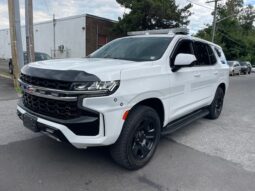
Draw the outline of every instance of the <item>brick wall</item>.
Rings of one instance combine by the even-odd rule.
[[[114,39],[115,37],[112,33],[112,29],[114,25],[114,22],[111,21],[106,19],[100,18],[93,16],[87,15],[86,18],[86,55],[88,55],[93,52],[101,46],[104,42],[108,42]]]

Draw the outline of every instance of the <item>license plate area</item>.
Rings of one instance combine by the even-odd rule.
[[[37,118],[33,116],[28,114],[24,114],[23,117],[23,125],[27,128],[35,132],[39,132],[40,131],[38,127],[37,126]]]

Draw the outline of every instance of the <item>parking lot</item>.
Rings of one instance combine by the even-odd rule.
[[[167,137],[163,137],[152,161],[144,168],[138,171],[127,171],[115,165],[111,160],[106,148],[96,148],[84,150],[79,150],[67,144],[58,142],[40,134],[35,134],[24,128],[21,122],[16,115],[17,94],[11,89],[11,81],[0,77],[0,174],[0,190],[7,191],[35,191],[58,191],[113,190],[148,191],[152,190],[167,191],[188,191],[193,190],[198,191],[225,190],[234,191],[255,190],[255,126],[254,122],[255,104],[255,74],[230,77],[230,87],[227,93],[223,112],[220,118],[214,122],[203,118]]]

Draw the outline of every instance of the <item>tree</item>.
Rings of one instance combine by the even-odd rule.
[[[253,6],[249,5],[248,6],[248,7],[243,10],[243,15],[240,17],[241,25],[242,26],[244,30],[249,31],[253,29],[254,27],[253,22],[254,24],[255,18],[255,10],[253,10]]]
[[[255,17],[253,9],[253,6],[249,5],[248,7],[244,7],[243,0],[229,0],[224,4],[220,4],[218,7],[218,11],[217,20],[221,22],[217,22],[217,29],[216,34],[215,43],[223,47],[223,49],[226,55],[227,59],[232,60],[245,60],[255,63],[255,30],[253,25]],[[196,36],[209,40],[211,39],[212,30],[212,26],[209,25],[204,29],[197,32]]]
[[[120,35],[126,35],[128,31],[146,30],[155,29],[160,29],[176,27],[184,26],[189,24],[188,18],[191,14],[190,9],[193,5],[189,4],[182,8],[176,5],[175,0],[117,0],[117,2],[126,8],[131,10],[128,14],[123,14],[123,18],[119,18],[119,21],[114,28],[114,32]]]

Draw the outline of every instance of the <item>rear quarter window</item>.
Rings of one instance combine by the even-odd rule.
[[[223,50],[217,47],[214,47],[214,51],[215,51],[217,56],[220,60],[222,64],[227,64],[226,58],[224,54]]]

